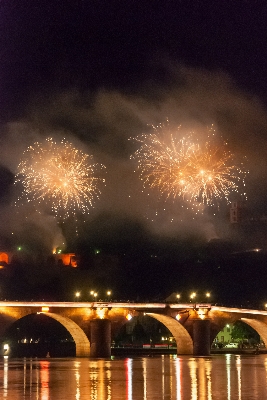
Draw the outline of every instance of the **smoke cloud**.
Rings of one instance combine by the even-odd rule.
[[[229,76],[221,72],[202,70],[177,66],[165,60],[166,84],[159,84],[149,81],[141,86],[137,84],[135,89],[120,91],[99,90],[95,92],[80,92],[76,89],[55,93],[51,90],[49,95],[43,96],[39,94],[28,103],[23,119],[10,122],[2,126],[1,153],[1,165],[14,176],[19,162],[25,149],[36,141],[43,141],[48,137],[65,138],[82,151],[94,155],[95,161],[106,165],[106,185],[103,189],[100,200],[96,202],[85,223],[89,225],[100,215],[115,215],[117,219],[137,220],[150,234],[159,236],[184,237],[197,234],[205,240],[227,236],[227,227],[229,223],[227,207],[219,212],[208,211],[201,205],[201,213],[197,214],[191,208],[187,209],[179,199],[165,202],[152,192],[144,191],[135,169],[135,162],[129,158],[139,144],[129,139],[149,130],[149,125],[164,122],[167,117],[174,128],[182,124],[182,132],[193,131],[201,135],[212,123],[237,157],[247,157],[247,166],[250,172],[247,182],[248,204],[264,213],[266,209],[267,190],[265,186],[267,166],[265,139],[267,124],[267,111],[258,99],[238,88]],[[1,207],[4,224],[3,234],[9,237],[15,233],[19,237],[27,237],[29,229],[40,233],[35,240],[45,243],[46,249],[66,242],[58,223],[51,215],[40,214],[29,204],[15,212],[13,205],[18,193],[14,190],[12,180],[7,182],[0,174],[2,186],[6,188]],[[112,236],[112,225],[109,234]]]

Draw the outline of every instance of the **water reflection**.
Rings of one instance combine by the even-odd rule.
[[[97,398],[97,394],[98,376],[97,365],[98,365],[97,361],[93,361],[91,364],[91,368],[89,370],[89,376],[91,389],[91,393],[90,399],[92,400],[96,400]]]
[[[127,358],[125,363],[126,369],[126,374],[127,396],[127,400],[132,400],[132,365],[133,360],[129,358],[128,360]]]
[[[41,400],[49,400],[49,368],[50,362],[46,361],[40,361],[40,373],[41,391]]]
[[[240,355],[237,355],[236,358],[236,363],[237,375],[237,379],[238,385],[237,383],[238,391],[238,400],[241,400],[241,359]]]
[[[181,400],[182,398],[182,382],[181,384],[182,376],[182,360],[179,358],[177,358],[175,364],[175,368],[176,386],[176,398],[177,400]]]
[[[143,378],[144,382],[143,389],[144,387],[143,396],[143,400],[147,400],[147,358],[144,358],[142,362],[143,372]]]
[[[7,397],[8,381],[8,356],[4,356],[4,360],[3,381],[3,398],[5,398]]]
[[[212,377],[211,379],[212,364],[211,360],[205,360],[205,364],[207,380],[207,400],[212,400]]]
[[[227,380],[227,400],[231,400],[231,356],[230,354],[226,354],[226,362]]]
[[[193,400],[197,400],[198,388],[197,369],[197,363],[195,359],[193,359],[188,362],[190,374],[191,382],[191,399]]]
[[[80,370],[79,372],[80,364],[82,364],[78,361],[76,361],[74,365],[75,367],[75,377],[76,387],[76,391],[75,400],[80,400]]]
[[[0,399],[11,400],[31,399],[36,400],[74,400],[124,400],[213,400],[242,400],[267,398],[267,355],[259,355],[243,356],[230,354],[203,358],[199,358],[187,356],[161,356],[141,358],[142,357],[106,360],[72,359],[27,359],[13,360],[6,357],[0,360]]]

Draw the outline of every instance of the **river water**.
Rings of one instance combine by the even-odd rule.
[[[67,359],[16,359],[2,358],[0,366],[0,399],[15,400],[33,399],[38,400],[156,400],[228,400],[267,399],[267,355],[236,355],[225,354],[202,358],[202,357],[168,355],[149,357],[117,358],[92,360],[79,358]]]

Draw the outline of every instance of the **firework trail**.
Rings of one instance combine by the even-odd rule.
[[[229,196],[233,191],[238,192],[240,187],[245,187],[245,179],[247,171],[235,164],[235,156],[229,151],[227,143],[223,142],[219,145],[217,144],[213,127],[208,131],[207,139],[204,144],[199,142],[193,133],[186,136],[181,137],[180,128],[171,130],[168,123],[156,127],[152,125],[153,132],[149,134],[143,134],[134,139],[142,144],[131,157],[137,161],[137,165],[144,187],[153,188],[157,188],[164,197],[169,198],[183,197],[183,199],[211,204],[215,200],[219,200],[226,199],[229,203]]]
[[[36,142],[25,151],[18,167],[18,171],[16,175],[15,184],[21,182],[25,190],[19,200],[23,200],[26,197],[27,202],[32,202],[37,205],[43,203],[49,207],[50,209],[58,218],[65,219],[78,213],[86,214],[93,205],[95,199],[100,197],[100,183],[106,181],[97,175],[98,171],[106,167],[94,163],[92,156],[84,153],[76,148],[70,143],[64,139],[58,142],[48,137],[44,143]]]

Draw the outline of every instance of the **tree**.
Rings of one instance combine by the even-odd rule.
[[[248,340],[248,341],[253,343],[258,342],[256,343],[260,342],[260,337],[258,333],[251,327],[245,323],[241,321],[236,321],[233,327],[232,333],[231,335],[233,340]]]

